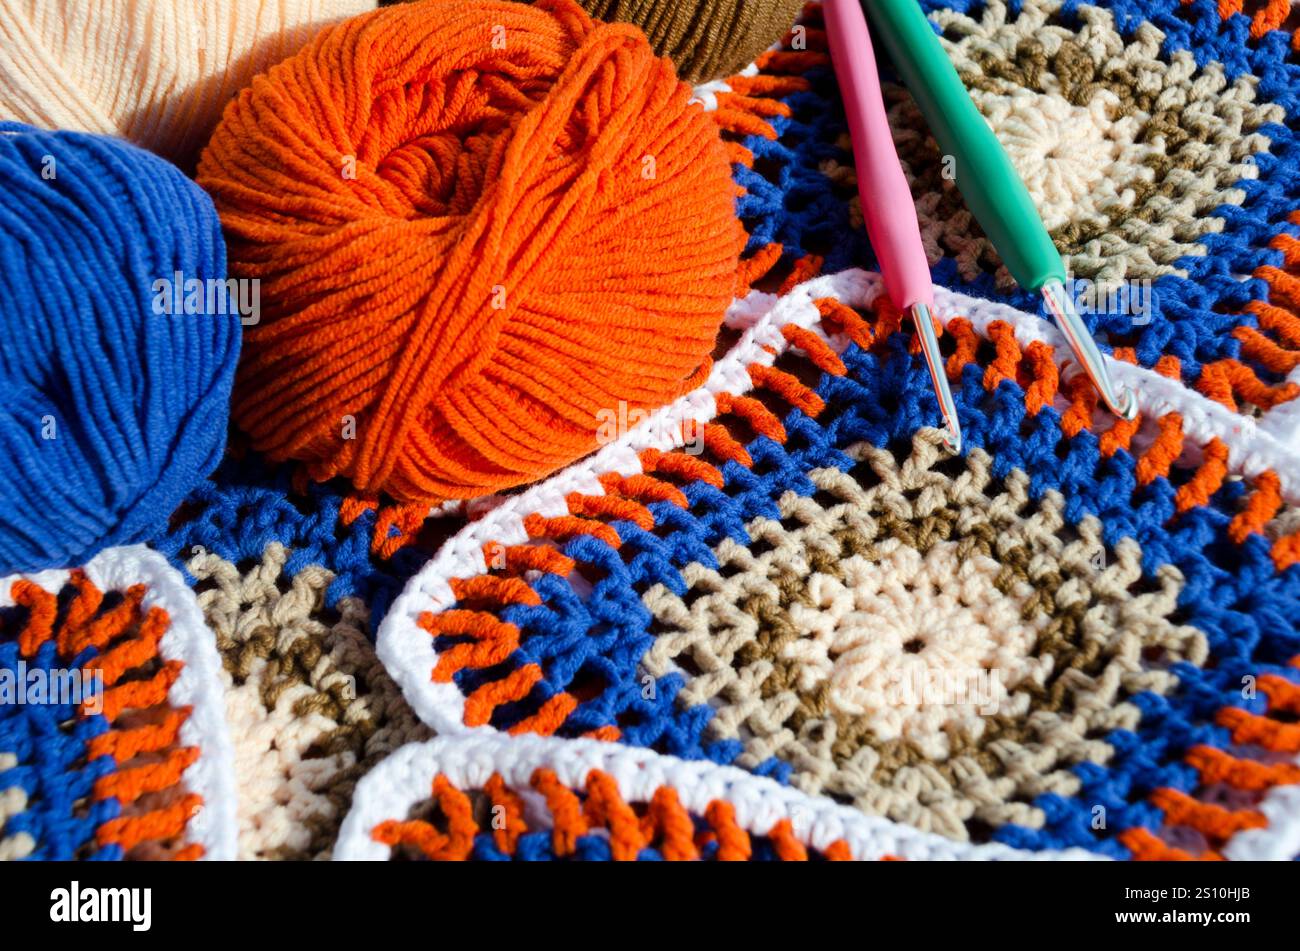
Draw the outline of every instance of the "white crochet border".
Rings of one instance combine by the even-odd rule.
[[[1276,407],[1264,414],[1258,421],[1258,427],[1283,445],[1295,447],[1300,447],[1300,397]],[[1296,366],[1287,377],[1287,382],[1300,387],[1300,366]]]
[[[771,365],[789,346],[780,329],[788,323],[814,331],[839,352],[848,342],[823,330],[815,301],[829,296],[857,308],[867,308],[884,289],[878,273],[852,269],[802,282],[783,297],[756,291],[733,303],[726,316],[727,326],[742,331],[740,339],[716,365],[704,385],[653,414],[648,420],[593,454],[518,495],[492,500],[488,511],[445,542],[433,558],[410,579],[377,630],[377,654],[419,717],[439,734],[495,730],[491,727],[464,726],[464,697],[453,682],[435,683],[430,676],[438,660],[430,635],[416,623],[423,612],[440,612],[455,602],[449,580],[487,572],[482,548],[490,541],[512,546],[529,541],[523,520],[529,515],[558,516],[568,514],[567,494],[604,495],[598,476],[612,471],[626,476],[642,472],[638,454],[646,448],[675,449],[682,445],[682,423],[687,420],[705,422],[717,416],[715,393],[743,394],[753,387],[747,368],[752,363]],[[1118,361],[1109,361],[1113,377],[1136,392],[1141,413],[1149,419],[1173,411],[1181,414],[1186,435],[1201,446],[1217,436],[1227,447],[1229,472],[1254,477],[1270,468],[1278,475],[1285,500],[1300,503],[1300,444],[1281,441],[1271,429],[1153,371]],[[979,335],[988,337],[988,326],[999,319],[1009,324],[1022,348],[1037,339],[1050,346],[1064,376],[1077,372],[1065,338],[1051,322],[1006,305],[935,287],[936,314],[945,326],[955,317],[966,317]],[[1285,804],[1265,811],[1277,828],[1238,833],[1228,851],[1270,852],[1294,841],[1300,854],[1300,807],[1276,789],[1268,798]]]
[[[191,707],[191,712],[179,732],[180,742],[199,749],[199,757],[182,773],[186,787],[203,798],[204,808],[186,824],[186,842],[202,844],[206,860],[234,860],[237,840],[236,807],[237,801],[233,749],[226,722],[220,660],[212,633],[207,626],[194,593],[179,573],[159,554],[142,545],[105,549],[83,567],[88,579],[102,591],[122,591],[137,583],[147,587],[141,604],[147,609],[156,606],[166,610],[171,621],[158,646],[162,658],[181,662],[180,674],[170,690],[168,700],[177,707]],[[58,593],[67,583],[71,572],[63,569],[16,574],[0,579],[0,607],[12,606],[11,583],[25,577],[50,593]]]
[[[701,816],[713,800],[725,800],[733,806],[737,823],[752,834],[764,835],[780,820],[789,819],[797,840],[822,852],[837,840],[845,840],[854,859],[869,860],[888,855],[914,860],[1106,860],[1101,856],[1078,849],[1030,852],[997,844],[969,845],[873,816],[732,767],[701,761],[686,761],[646,749],[592,740],[563,740],[531,734],[516,737],[480,732],[404,745],[358,782],[351,809],[341,827],[333,859],[382,861],[389,857],[390,847],[371,838],[373,827],[388,819],[405,819],[413,805],[430,798],[433,776],[443,774],[456,788],[481,788],[495,772],[522,797],[536,829],[549,814],[536,806],[539,798],[527,785],[535,769],[548,766],[567,787],[582,788],[591,769],[606,771],[616,782],[621,795],[630,802],[647,802],[661,785],[673,787],[686,810]]]
[[[1247,861],[1290,861],[1300,854],[1300,786],[1274,786],[1256,808],[1269,820],[1265,828],[1238,831],[1223,848],[1222,853],[1228,860]],[[1293,761],[1300,766],[1300,755]]]

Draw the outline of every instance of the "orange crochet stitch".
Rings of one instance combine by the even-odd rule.
[[[544,0],[534,6],[491,0],[425,0],[363,15],[324,32],[307,48],[261,77],[230,106],[201,161],[198,178],[221,212],[234,277],[261,279],[261,324],[247,332],[234,403],[235,420],[272,459],[302,459],[315,480],[347,474],[359,489],[413,502],[468,497],[538,479],[594,449],[601,410],[662,405],[701,382],[724,310],[732,298],[744,233],[735,215],[729,162],[718,132],[666,59],[655,58],[640,31],[626,24],[596,24],[571,0]]]

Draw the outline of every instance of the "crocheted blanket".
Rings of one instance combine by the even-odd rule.
[[[474,859],[1293,858],[1300,854],[1300,190],[1296,141],[1300,80],[1285,5],[1166,0],[931,0],[924,4],[978,106],[1006,146],[1068,261],[1078,307],[1141,406],[1132,423],[1105,414],[1034,295],[1016,288],[965,207],[917,110],[900,86],[886,83],[887,103],[933,265],[944,352],[966,442],[959,458],[943,452],[932,385],[914,339],[884,295],[863,230],[849,140],[816,4],[783,42],[739,75],[696,91],[728,139],[749,243],[716,362],[705,386],[645,419],[611,406],[605,443],[594,455],[528,490],[432,511],[315,483],[238,448],[146,547],[110,550],[82,568],[0,581],[0,672],[94,674],[100,691],[65,703],[0,705],[0,858],[306,857]]]

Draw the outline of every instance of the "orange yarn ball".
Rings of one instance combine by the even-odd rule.
[[[538,479],[594,449],[603,411],[661,406],[702,381],[724,310],[731,300],[744,232],[736,218],[729,162],[715,125],[634,26],[595,23],[571,0],[546,0],[534,6],[491,0],[425,0],[372,12],[326,30],[307,48],[254,81],[229,107],[200,162],[198,180],[213,196],[227,234],[232,276],[259,279],[262,323],[246,333],[232,414],[257,447],[274,458],[302,459],[315,480],[348,475],[358,488],[412,501],[470,497]]]

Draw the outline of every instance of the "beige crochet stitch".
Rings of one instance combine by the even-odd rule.
[[[416,718],[377,659],[367,636],[368,612],[357,598],[345,598],[334,613],[324,608],[324,592],[333,576],[325,568],[307,567],[289,579],[282,573],[289,552],[276,542],[265,549],[261,563],[242,573],[237,566],[212,554],[198,553],[186,565],[200,583],[199,602],[216,637],[225,670],[227,715],[235,750],[235,769],[240,778],[239,821],[239,857],[268,859],[327,858],[339,826],[350,805],[353,786],[370,767],[401,745],[432,735]]]
[[[1211,213],[1221,204],[1240,204],[1245,196],[1235,183],[1258,176],[1251,157],[1268,148],[1268,138],[1255,130],[1268,123],[1285,121],[1282,107],[1256,99],[1257,78],[1245,73],[1229,83],[1219,63],[1199,68],[1188,50],[1161,56],[1162,35],[1151,24],[1142,24],[1131,38],[1122,38],[1110,11],[1090,5],[1077,8],[1082,27],[1075,32],[1054,23],[1061,0],[1026,0],[1014,15],[1005,2],[993,1],[982,7],[978,18],[938,9],[932,17],[943,29],[944,45],[972,97],[1010,155],[1073,274],[1109,287],[1128,279],[1153,280],[1164,274],[1184,274],[1174,264],[1181,256],[1205,254],[1198,240],[1223,226]],[[899,156],[909,179],[930,258],[955,256],[963,279],[973,280],[984,270],[998,268],[1001,287],[1013,286],[993,247],[976,228],[912,99],[900,86],[885,85]],[[861,212],[853,170],[829,159],[821,169],[844,188],[854,223],[860,226]]]
[[[1087,760],[1104,762],[1112,748],[1092,737],[1137,724],[1140,712],[1124,698],[1140,691],[1166,692],[1177,682],[1164,669],[1179,658],[1202,663],[1208,650],[1202,633],[1171,621],[1183,580],[1175,567],[1163,567],[1156,590],[1130,591],[1141,580],[1141,550],[1130,539],[1108,552],[1095,519],[1085,519],[1069,541],[1059,493],[1031,503],[1024,472],[993,480],[989,455],[973,449],[956,477],[943,473],[938,430],[925,429],[901,464],[888,451],[861,444],[847,450],[872,476],[868,485],[837,469],[809,473],[820,491],[812,498],[789,492],[780,501],[782,520],[756,519],[746,527],[762,554],[727,539],[717,546],[718,571],[695,562],[682,572],[691,589],[683,598],[656,584],[642,598],[656,620],[656,638],[643,663],[656,679],[674,670],[692,672],[678,700],[714,707],[710,739],[739,739],[746,749],[738,763],[752,768],[774,756],[793,767],[792,784],[923,829],[966,841],[970,824],[1042,826],[1042,813],[1027,803],[1044,791],[1072,795],[1079,783],[1069,767]],[[924,671],[946,672],[971,691],[969,702],[931,701],[913,674]],[[994,684],[974,675],[996,670]]]

